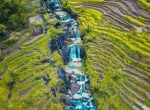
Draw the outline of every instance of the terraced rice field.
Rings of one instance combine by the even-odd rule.
[[[145,27],[150,23],[149,18],[150,20],[150,14],[148,11],[144,10],[140,7],[136,1],[132,0],[105,0],[104,3],[79,3],[79,2],[75,4],[73,0],[70,0],[69,4],[72,8],[71,9],[78,14],[78,20],[80,24],[80,27],[82,31],[84,42],[86,49],[87,57],[84,68],[82,68],[87,74],[89,78],[90,82],[90,87],[94,94],[98,110],[106,110],[110,109],[115,110],[122,110],[120,109],[127,110],[133,109],[140,110],[138,109],[146,110],[150,110],[150,47],[150,34],[146,31],[148,31]],[[99,19],[95,18],[99,16]]]
[[[90,89],[92,90],[96,104],[98,110],[150,110],[150,35],[146,27],[150,22],[149,3],[145,2],[145,0],[90,0],[67,0],[62,0],[64,7],[73,11],[77,14],[77,21],[79,22],[81,35],[83,42],[80,43],[85,47],[87,56],[82,68],[79,68],[85,73],[86,73],[90,82]],[[37,110],[62,110],[66,107],[63,102],[65,98],[65,94],[61,93],[60,91],[63,85],[61,80],[57,76],[58,65],[64,66],[61,56],[56,51],[54,54],[50,54],[49,41],[58,34],[62,32],[61,28],[58,30],[52,27],[55,21],[49,20],[48,25],[48,34],[39,36],[35,39],[34,37],[22,39],[18,45],[18,51],[6,57],[0,64],[0,110],[25,110],[30,109]],[[56,94],[52,93],[56,90]]]
[[[52,32],[48,34],[49,37],[44,37],[44,35],[39,36],[39,37],[40,38],[33,42],[31,38],[31,43],[24,42],[24,44],[20,45],[21,50],[7,57],[1,62],[0,63],[0,95],[0,109],[3,110],[9,109],[10,110],[18,110],[31,109],[35,110],[37,109],[41,110],[46,109],[59,109],[63,107],[65,105],[59,100],[63,100],[64,94],[60,93],[59,91],[61,88],[62,83],[57,77],[57,72],[58,68],[56,67],[61,64],[59,62],[57,63],[57,60],[61,60],[59,56],[58,58],[58,53],[54,53],[54,54],[50,56],[50,51],[48,45],[50,38],[60,32],[59,31],[51,28],[52,29],[48,30]],[[53,93],[51,89],[57,90],[56,91],[56,97]]]
[[[99,10],[104,13],[104,15],[111,19],[111,20],[119,25],[123,28],[126,29],[130,28],[134,28],[138,30],[141,28],[139,27],[146,27],[146,26],[149,21],[150,17],[149,13],[142,10],[134,1],[127,0],[123,0],[119,2],[118,2],[114,0],[115,1],[105,1],[104,4],[84,4],[85,7],[89,8],[91,7],[95,9]]]

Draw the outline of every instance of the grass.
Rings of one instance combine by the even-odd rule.
[[[105,1],[103,0],[62,0],[64,4],[65,3],[68,3],[72,5],[77,5],[85,3],[103,3]]]
[[[148,99],[145,93],[140,88],[131,85],[125,80],[129,80],[133,81],[140,86],[145,90],[149,91],[149,87],[144,81],[140,80],[140,81],[134,78],[129,75],[125,75],[126,67],[131,67],[135,70],[140,72],[142,74],[149,76],[147,73],[149,73],[150,65],[149,67],[150,61],[148,60],[150,57],[150,44],[149,46],[150,39],[149,34],[145,32],[138,32],[135,30],[125,31],[119,28],[108,20],[103,17],[102,13],[93,9],[84,9],[83,7],[77,8],[73,7],[71,3],[70,8],[71,10],[78,14],[78,20],[80,27],[81,35],[83,35],[83,40],[85,41],[89,40],[90,41],[84,44],[86,50],[87,56],[84,66],[80,69],[86,73],[90,81],[90,88],[93,92],[95,101],[96,101],[97,109],[101,109],[103,110],[107,109],[111,105],[113,109],[118,110],[123,108],[126,110],[133,110],[133,106],[139,98],[127,88],[123,85],[125,84],[134,89],[137,93],[142,95],[145,105],[149,107]],[[127,15],[123,18],[126,19],[132,23],[142,27],[147,27],[144,23],[139,20]],[[123,94],[129,102],[126,102],[122,97]],[[143,78],[139,75],[138,76],[139,78]],[[121,89],[118,89],[118,85],[119,87]]]
[[[121,41],[119,42],[126,44],[124,45],[129,46],[127,47],[133,50],[131,51],[137,51],[141,53],[146,56],[150,56],[150,53],[148,51],[150,50],[148,49],[146,53],[146,51],[142,51],[148,47],[143,48],[141,47],[143,49],[141,49],[136,46],[140,46],[138,47],[142,46],[142,44],[140,45],[141,44],[137,42],[138,44],[135,43],[131,41],[127,42],[125,41],[128,39],[126,36],[126,38],[120,34],[119,36],[119,33],[116,37],[114,33],[111,34],[110,32],[109,34],[110,30],[109,32],[101,30],[99,32],[101,33],[112,37],[112,39],[110,38],[112,40],[116,41],[115,40]],[[125,38],[126,40],[124,40]],[[109,29],[108,28],[108,30],[109,30]],[[130,44],[130,42],[131,42],[131,43]]]
[[[149,2],[146,0],[137,0],[138,4],[144,9],[149,11],[150,13],[150,2]]]
[[[149,7],[150,7],[150,2],[147,1],[149,0],[140,0],[140,2]]]
[[[13,35],[11,40],[7,39],[2,43],[9,46],[6,48],[9,48],[14,46],[18,46],[19,50],[11,54],[7,55],[5,55],[5,57],[0,63],[0,75],[3,75],[0,79],[0,109],[2,110],[7,109],[12,110],[16,109],[18,110],[31,109],[35,107],[35,109],[39,109],[39,108],[46,100],[47,102],[48,103],[43,106],[43,109],[47,110],[48,109],[58,109],[63,110],[64,106],[65,107],[64,103],[59,100],[63,98],[65,98],[64,94],[63,94],[58,91],[56,91],[57,97],[54,97],[51,91],[50,91],[52,87],[55,88],[60,85],[62,85],[62,81],[61,80],[57,78],[57,72],[58,68],[57,67],[53,67],[49,62],[45,61],[47,59],[51,59],[55,64],[53,65],[58,66],[64,65],[61,56],[56,51],[53,56],[50,54],[51,52],[49,48],[49,41],[53,38],[57,36],[58,34],[62,33],[62,29],[56,29],[52,26],[59,20],[55,19],[53,21],[49,21],[49,14],[45,14],[43,15],[48,25],[48,30],[46,35],[43,34],[39,36],[32,36],[31,37],[30,32],[32,28],[39,29],[39,25],[43,27],[43,23],[37,24],[31,24],[27,29],[17,32],[13,32]],[[36,14],[37,10],[39,14],[39,8],[36,10],[33,9],[33,13],[32,13],[28,16],[32,16]],[[43,77],[47,78],[49,81],[47,85],[44,83],[46,83],[43,78]],[[37,4],[29,4],[32,5],[36,5],[37,7],[41,7]],[[37,0],[33,3],[38,3],[41,1]],[[14,39],[18,39],[16,41],[12,40]],[[2,53],[0,52],[1,55],[3,55],[3,51]]]
[[[2,73],[7,65],[8,69],[2,78],[0,82],[0,93],[1,99],[0,103],[8,102],[9,106],[0,104],[1,109],[5,108],[10,109],[17,109],[30,108],[36,105],[36,101],[42,96],[47,97],[52,97],[50,98],[54,97],[45,94],[50,94],[49,92],[49,88],[57,86],[59,81],[56,76],[57,70],[57,68],[53,68],[49,63],[42,63],[43,60],[51,57],[48,45],[49,40],[62,31],[55,30],[54,28],[51,28],[48,33],[48,37],[43,36],[35,41],[34,40],[34,44],[29,45],[29,46],[25,44],[20,45],[21,49],[20,51],[16,53],[6,57],[5,58],[1,63],[0,61],[0,73]],[[13,72],[15,72],[17,76],[17,79],[15,79],[15,83],[10,91],[9,88],[8,83],[12,80],[14,80],[12,76],[11,78],[10,75]],[[47,87],[45,84],[44,80],[42,80],[41,76],[46,76],[47,78],[47,74],[51,80],[50,81]],[[62,65],[60,63],[61,58],[58,54],[55,54],[57,58],[53,58],[53,61],[55,61],[57,66],[58,65]],[[32,88],[28,93],[23,96],[19,97],[19,93],[28,88]],[[64,106],[60,101],[58,108],[60,108],[64,107]],[[10,92],[12,96],[10,101],[7,97]],[[36,78],[41,78],[40,80],[36,80]],[[53,105],[54,102],[50,103]],[[56,99],[59,100],[59,99],[60,98]],[[60,59],[56,59],[59,58],[60,58]]]
[[[128,15],[124,15],[124,18],[129,21],[142,27],[147,27],[145,26],[147,25],[142,22]]]
[[[51,16],[47,13],[45,14],[43,14],[44,19],[47,21],[49,20],[49,16]]]

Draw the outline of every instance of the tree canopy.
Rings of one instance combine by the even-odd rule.
[[[21,0],[1,0],[0,7],[0,32],[2,32],[6,29],[9,30],[13,30],[17,28],[19,28],[25,25],[27,16],[27,1]]]

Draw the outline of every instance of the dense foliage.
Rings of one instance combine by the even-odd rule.
[[[1,0],[0,7],[0,32],[2,32],[6,30],[6,29],[9,30],[13,30],[17,28],[20,28],[25,25],[27,16],[27,5],[26,3],[28,2],[21,0]]]

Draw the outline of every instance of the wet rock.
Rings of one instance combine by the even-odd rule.
[[[59,35],[56,39],[52,39],[50,42],[50,45],[49,46],[51,50],[51,54],[52,53],[57,50],[59,50],[59,54],[63,57],[65,65],[66,64],[69,62],[68,53],[68,49],[69,51],[67,44],[64,42],[66,38],[67,37],[63,34]]]
[[[44,80],[46,85],[48,84],[50,80],[44,76],[42,76],[43,80]]]
[[[51,53],[52,53],[57,50],[57,40],[56,39],[52,39],[50,43],[50,45]]]
[[[88,91],[90,88],[89,83],[88,85],[87,83],[85,87]]]
[[[54,25],[55,28],[58,28],[62,25],[60,24],[62,23],[58,22],[55,24]]]
[[[149,23],[146,27],[147,31],[150,32],[150,25]]]
[[[70,86],[71,93],[73,94],[78,91],[79,91],[80,87],[81,86],[76,83],[71,83]]]
[[[41,80],[41,77],[37,77],[37,78],[34,79],[36,80]]]
[[[68,98],[65,99],[65,104],[68,105],[71,103],[70,99]]]
[[[66,72],[62,69],[64,68],[58,67],[58,71],[57,72],[58,78],[63,80],[64,84],[67,84],[68,83],[66,77]]]
[[[49,63],[50,61],[50,59],[44,59],[40,62],[43,63]]]
[[[81,52],[81,58],[85,63],[86,58],[87,60],[87,55],[84,47],[83,46],[80,48]]]
[[[70,16],[71,14],[71,18],[74,18],[76,20],[78,16],[77,14],[69,9],[64,9],[64,11],[66,11]]]
[[[52,87],[51,90],[52,93],[55,98],[56,96],[56,89]]]

